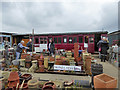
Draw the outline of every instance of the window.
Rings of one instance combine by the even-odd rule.
[[[77,37],[75,37],[74,36],[73,43],[76,43],[77,41]]]
[[[67,37],[63,37],[63,43],[67,43]]]
[[[40,38],[40,44],[43,44],[44,42],[43,38]]]
[[[0,37],[0,43],[2,43],[2,37]]]
[[[89,43],[93,43],[94,42],[94,38],[93,37],[89,37]]]
[[[79,39],[79,43],[83,43],[83,36],[80,36]]]
[[[57,43],[57,38],[54,38],[54,43]]]
[[[61,37],[58,37],[58,43],[61,43]]]
[[[47,44],[47,38],[44,38],[44,44]]]
[[[85,43],[88,43],[88,36],[85,36]]]
[[[8,37],[8,41],[10,42],[10,37]]]
[[[39,43],[39,39],[37,38],[35,38],[35,43],[38,44]]]
[[[6,37],[3,37],[3,41],[4,41]]]
[[[72,43],[72,37],[69,37],[69,43]]]

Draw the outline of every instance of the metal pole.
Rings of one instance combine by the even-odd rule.
[[[32,29],[32,54],[33,56],[33,52],[34,46],[33,48],[34,42],[34,29]]]

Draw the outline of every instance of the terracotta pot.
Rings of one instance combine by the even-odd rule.
[[[63,57],[60,57],[61,60],[65,60],[65,57],[61,56]]]
[[[47,81],[39,81],[39,88],[42,88],[46,82]]]
[[[80,62],[82,58],[80,57],[76,57],[76,62]]]
[[[94,88],[96,89],[100,89],[104,88],[105,90],[105,88],[115,90],[116,87],[117,89],[117,79],[114,78],[106,74],[102,74],[94,76]]]
[[[50,57],[49,61],[55,61],[54,57]]]
[[[78,46],[80,44],[76,43],[74,45],[74,58],[76,59],[79,55],[78,49],[79,51]]]
[[[17,83],[19,83],[19,77],[18,72],[11,72],[8,79],[8,86],[9,88],[13,88],[17,86]]]
[[[44,67],[45,69],[44,65],[40,65],[42,66],[39,66],[38,70],[35,71],[37,72],[44,72],[45,71]]]
[[[62,60],[61,59],[57,59],[55,62],[56,65],[62,65]]]
[[[22,89],[23,90],[28,90],[28,84],[26,83],[24,83]],[[19,85],[19,90],[21,86],[22,85]]]
[[[68,60],[63,60],[62,63],[62,65],[69,65],[70,64]]]
[[[55,90],[56,86],[53,82],[48,82],[46,83],[45,83],[42,89],[43,90]]]
[[[44,65],[43,65],[38,68],[40,68],[40,72],[44,72]]]
[[[78,63],[77,61],[78,66],[83,65],[83,61],[79,61]]]
[[[86,70],[87,70],[91,71],[91,59],[87,59],[85,60],[85,64]]]
[[[32,80],[29,80],[27,84],[28,84],[28,88],[30,88],[28,89],[35,88],[33,89],[38,88],[38,83],[39,85],[38,80],[34,79],[30,79]]]
[[[38,60],[40,57],[40,55],[38,54],[34,54],[31,58],[31,60]]]
[[[18,72],[11,72],[9,76],[8,81],[14,81],[19,80],[19,77]]]
[[[40,56],[40,59],[44,60],[44,57],[42,53]]]
[[[30,68],[31,66],[31,60],[27,61],[29,60],[25,61],[25,66],[26,68]]]
[[[21,59],[25,59],[26,57],[30,55],[31,54],[22,54],[21,57]]]
[[[91,59],[91,56],[86,56],[85,59]]]
[[[26,56],[25,61],[31,61],[31,57],[30,56]]]
[[[45,60],[39,59],[38,60],[39,67],[41,65],[43,65],[44,61]]]
[[[21,81],[25,80],[25,82],[27,82],[32,79],[32,75],[30,74],[23,74],[20,78]]]

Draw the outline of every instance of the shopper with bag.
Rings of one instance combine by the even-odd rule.
[[[98,48],[101,55],[101,62],[104,61],[105,62],[107,55],[107,51],[109,48],[109,44],[105,36],[104,38],[103,36],[102,41],[101,39],[98,43]]]

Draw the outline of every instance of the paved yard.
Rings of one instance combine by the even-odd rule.
[[[46,80],[57,80],[64,81],[68,80],[66,81],[79,80],[89,80],[91,83],[91,77],[89,76],[82,76],[68,75],[55,74],[51,74],[39,73],[34,73],[32,74],[34,78],[38,78]],[[117,79],[118,81],[118,68],[117,68],[108,62],[100,62],[100,59],[96,57],[99,55],[93,55],[97,61],[97,63],[98,63],[102,64],[104,69],[104,73],[105,73]],[[119,75],[120,77],[120,74]]]

